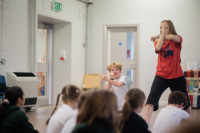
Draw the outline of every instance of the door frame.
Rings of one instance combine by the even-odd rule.
[[[53,43],[52,45],[53,37],[53,28],[44,28],[46,27],[42,24],[39,24],[40,23],[42,22],[38,21],[38,26],[37,30],[38,29],[46,29],[47,31],[47,42],[46,57],[47,55],[46,60],[47,68],[46,75],[46,79],[45,83],[46,89],[45,91],[46,95],[44,96],[37,96],[37,102],[38,106],[52,105],[52,58],[53,50],[52,52]],[[36,69],[37,67],[36,76],[37,74],[38,68],[38,64],[42,66],[43,65],[45,64],[41,63],[37,63],[37,51],[36,52]],[[37,48],[35,49],[37,50]]]
[[[103,27],[103,57],[102,72],[106,74],[108,73],[106,72],[108,72],[106,68],[108,64],[108,59],[109,55],[108,54],[108,50],[110,50],[108,46],[109,45],[108,42],[109,41],[108,34],[109,34],[108,31],[109,28],[126,28],[128,27],[133,28],[137,28],[137,35],[136,40],[137,38],[136,42],[137,44],[136,48],[137,54],[136,59],[137,59],[136,76],[136,88],[140,87],[139,86],[139,78],[140,66],[140,62],[139,58],[140,54],[139,55],[140,47],[140,23],[135,23],[133,24],[105,24]],[[103,88],[105,88],[106,84],[106,82],[101,82],[102,89]]]

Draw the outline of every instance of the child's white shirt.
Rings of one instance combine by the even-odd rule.
[[[47,129],[47,133],[60,133],[64,125],[67,121],[73,119],[71,118],[77,117],[77,113],[78,114],[77,110],[74,110],[69,106],[65,104],[64,104],[59,108],[57,110],[50,119]],[[75,127],[71,127],[69,128],[73,128],[71,130]],[[75,124],[73,125],[75,126]]]
[[[111,88],[110,88],[112,92],[114,92],[116,94],[118,102],[118,109],[119,111],[122,110],[123,104],[124,106],[126,92],[128,91],[127,86],[126,76],[122,75],[119,77],[120,78],[113,80],[119,82],[120,81],[124,83],[125,84],[120,87],[117,87],[111,84]]]
[[[76,125],[76,122],[77,116],[75,116],[73,117],[66,122],[63,127],[61,133],[72,133],[73,130]]]
[[[156,119],[153,129],[152,133],[167,133],[171,131],[172,129],[176,127],[180,124],[181,120],[186,119],[188,119],[189,115],[187,112],[181,109],[174,106],[168,106],[162,109],[161,110]]]

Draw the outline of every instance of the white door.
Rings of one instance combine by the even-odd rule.
[[[109,28],[108,31],[108,64],[112,62],[119,62],[122,66],[122,68],[121,75],[125,75],[127,78],[127,87],[128,89],[135,88],[136,86],[136,80],[137,62],[136,57],[137,53],[136,48],[136,42],[137,28]]]

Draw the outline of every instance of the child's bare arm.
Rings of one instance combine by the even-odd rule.
[[[112,84],[108,83],[107,84],[105,88],[105,90],[108,90],[109,92],[111,85]]]
[[[119,81],[113,81],[115,80],[108,79],[107,82],[117,87],[121,87],[121,86],[125,84],[121,81],[117,82]]]
[[[105,82],[106,81],[111,84],[117,87],[120,87],[125,84],[123,83],[125,82],[119,81],[120,82],[112,80],[108,78],[105,74],[103,74],[102,78]]]

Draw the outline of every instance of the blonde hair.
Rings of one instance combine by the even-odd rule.
[[[79,88],[77,86],[73,85],[68,85],[64,86],[61,93],[59,95],[58,93],[56,105],[51,115],[52,116],[55,112],[57,109],[57,108],[59,101],[60,95],[62,95],[62,99],[64,103],[68,102],[72,100],[73,100],[79,96],[81,92]],[[46,121],[46,124],[47,126],[51,117]]]
[[[100,122],[105,124],[106,127],[112,129],[116,131],[117,130],[118,118],[117,99],[114,93],[108,91],[102,90],[91,93],[85,100],[81,106],[77,119],[77,124],[79,125],[85,122],[86,123],[89,125]]]
[[[110,63],[107,67],[107,70],[110,71],[112,67],[115,67],[120,69],[121,72],[122,68],[122,65],[117,62],[112,62],[114,63]]]

